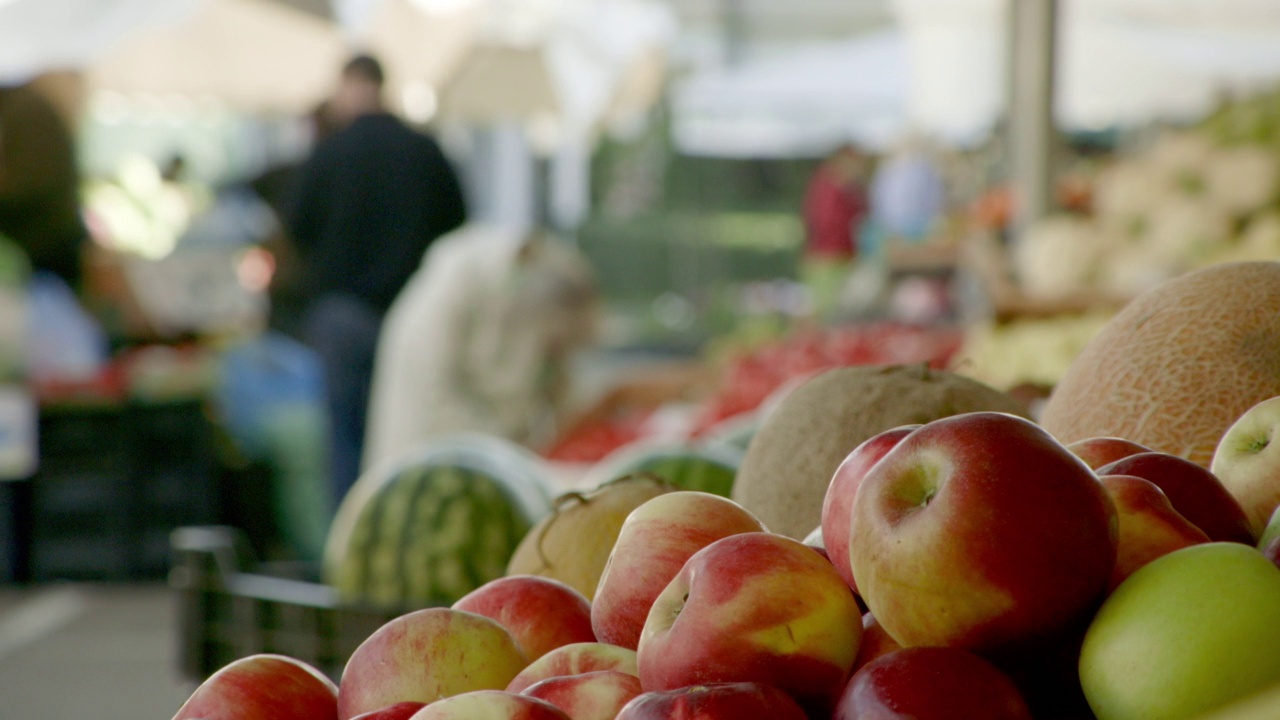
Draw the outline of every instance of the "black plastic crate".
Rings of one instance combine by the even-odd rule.
[[[163,404],[152,403],[46,409],[42,414],[40,467],[30,482],[30,503],[17,511],[25,515],[30,526],[27,577],[38,581],[64,579],[130,580],[163,578],[169,567],[168,533],[179,526],[217,523],[220,512],[219,468],[212,440],[213,429],[200,403],[195,400]]]
[[[313,581],[318,569],[305,565],[258,564],[253,561],[244,536],[236,529],[223,526],[183,527],[172,533],[173,564],[169,583],[177,593],[180,649],[179,668],[184,677],[198,683],[231,661],[257,653],[280,653],[307,662],[337,681],[351,653],[376,629],[409,609],[374,608],[343,605],[332,587]]]

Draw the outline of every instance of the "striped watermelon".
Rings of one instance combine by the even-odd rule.
[[[692,445],[661,443],[637,443],[616,451],[592,468],[589,477],[590,484],[598,485],[626,475],[648,473],[655,475],[683,490],[701,491],[729,498],[743,453],[738,449],[725,445]]]
[[[369,470],[342,502],[327,540],[324,576],[345,602],[397,608],[448,605],[487,582],[503,576],[510,557],[528,530],[551,510],[550,483],[542,475],[536,459],[506,441],[488,437],[461,436],[436,440],[395,465]]]

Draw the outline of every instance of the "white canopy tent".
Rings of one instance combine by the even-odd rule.
[[[88,79],[90,88],[125,93],[168,94],[215,98],[239,110],[269,113],[302,113],[329,94],[335,74],[348,52],[344,37],[337,26],[311,14],[264,0],[203,0],[174,22],[156,23],[139,30],[89,65]]]
[[[676,141],[687,152],[729,156],[807,155],[820,152],[845,139],[880,148],[906,132],[921,131],[962,146],[985,136],[1004,114],[1007,77],[1007,0],[894,0],[900,27],[840,43],[807,46],[728,68],[713,67],[697,72],[677,85],[674,94]],[[1191,120],[1209,111],[1223,94],[1243,92],[1280,81],[1280,3],[1232,0],[1240,12],[1230,24],[1216,13],[1214,22],[1201,22],[1212,4],[1204,0],[1061,0],[1056,106],[1057,124],[1073,131],[1137,124],[1155,119]]]

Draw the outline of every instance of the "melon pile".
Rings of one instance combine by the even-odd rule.
[[[1207,468],[1216,445],[1231,423],[1256,403],[1280,394],[1280,263],[1260,262],[1222,265],[1181,276],[1145,294],[1124,308],[1079,355],[1051,396],[1040,421],[1045,428],[1066,443],[1094,436],[1117,436],[1188,458]]]

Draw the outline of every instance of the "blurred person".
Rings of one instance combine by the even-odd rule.
[[[77,292],[82,288],[82,253],[88,233],[80,213],[80,180],[72,131],[59,109],[32,84],[0,88],[0,234],[9,238],[27,253],[34,270],[51,272]]]
[[[395,460],[426,439],[452,433],[480,433],[501,437],[532,447],[544,446],[570,421],[567,400],[569,384],[568,365],[575,351],[589,344],[594,336],[598,294],[593,273],[583,256],[571,245],[538,232],[526,233],[501,226],[467,226],[434,244],[388,314],[378,346],[364,468]]]
[[[824,317],[833,309],[859,250],[859,229],[867,213],[867,199],[864,185],[868,159],[853,145],[847,144],[838,148],[820,164],[809,183],[804,200],[804,217],[806,240],[802,260],[802,280],[810,289],[816,317]]]
[[[340,501],[358,476],[376,345],[383,317],[434,240],[464,223],[466,214],[460,184],[448,160],[433,138],[415,131],[387,111],[383,103],[383,68],[375,58],[360,54],[345,64],[326,115],[341,127],[319,142],[310,158],[299,171],[294,194],[285,213],[285,227],[297,258],[299,291],[305,299],[299,325],[301,338],[320,355],[328,398],[332,437],[332,478],[335,501]]]
[[[897,149],[879,165],[871,180],[870,203],[870,215],[878,240],[877,245],[893,241],[920,242],[926,240],[945,211],[946,193],[944,181],[936,163],[923,139],[915,136],[909,136],[902,141]]]

